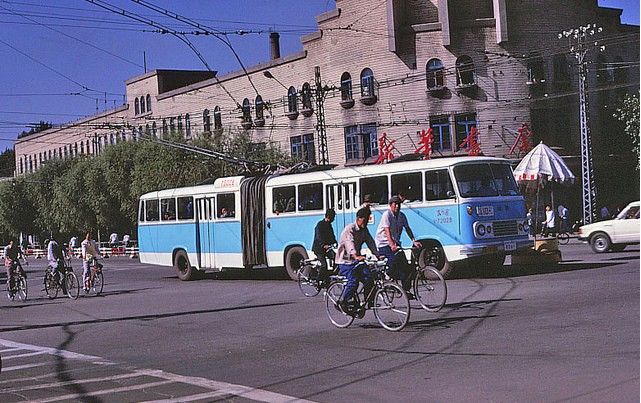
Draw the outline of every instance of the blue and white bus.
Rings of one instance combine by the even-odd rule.
[[[235,176],[216,179],[213,184],[164,190],[148,193],[140,197],[138,229],[140,262],[174,267],[181,281],[191,279],[200,271],[228,268],[244,268],[285,267],[292,278],[296,277],[297,266],[301,259],[314,255],[311,251],[315,224],[323,218],[326,209],[333,208],[336,212],[334,230],[338,238],[345,225],[354,221],[356,212],[365,200],[369,200],[372,213],[370,224],[373,232],[392,195],[401,195],[404,200],[402,207],[415,236],[423,245],[419,261],[436,265],[444,275],[449,275],[455,266],[463,262],[476,262],[475,268],[480,270],[503,263],[505,255],[534,245],[528,236],[525,202],[518,189],[508,160],[489,157],[455,157],[430,160],[411,161],[323,170],[302,173],[256,177]],[[411,245],[404,234],[403,244]]]

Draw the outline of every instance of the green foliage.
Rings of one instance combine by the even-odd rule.
[[[150,141],[123,142],[107,147],[103,153],[94,157],[83,155],[71,159],[47,161],[37,172],[22,176],[10,182],[0,182],[0,238],[5,241],[10,237],[17,237],[19,233],[39,235],[43,239],[51,233],[63,240],[72,235],[80,236],[86,231],[104,234],[112,232],[132,234],[135,238],[138,198],[144,193],[169,188],[195,185],[209,179],[243,173],[244,168],[189,151],[185,151]],[[241,134],[236,136],[201,136],[191,142],[197,147],[226,153],[239,157],[274,164],[285,164],[289,162],[278,149],[268,144],[255,145],[247,134]],[[179,136],[174,136],[165,139],[177,143],[185,142]]]
[[[15,169],[15,153],[13,149],[7,149],[0,154],[0,177],[8,177],[13,176]]]
[[[639,118],[639,94],[634,94],[632,95],[628,94],[623,99],[620,106],[615,110],[614,117],[623,123],[625,132],[632,142],[633,146],[633,150],[636,154],[637,158],[637,170],[639,170],[639,164],[640,150],[641,136]]]
[[[48,129],[52,128],[53,126],[50,122],[40,121],[40,122],[36,124],[28,131],[22,131],[17,137],[18,139],[37,133],[41,132]]]

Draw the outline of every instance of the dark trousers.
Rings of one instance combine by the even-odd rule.
[[[359,281],[364,284],[365,297],[367,297],[372,284],[372,276],[367,264],[360,262],[356,262],[348,264],[339,264],[339,271],[342,276],[346,277],[347,283],[344,289],[342,297],[342,301],[348,301],[352,299],[357,291]]]
[[[404,253],[400,250],[394,253],[389,246],[385,246],[378,249],[380,253],[388,259],[388,275],[394,279],[400,281],[404,290],[409,291],[411,288],[411,273],[410,268]]]
[[[335,253],[331,249],[327,251],[323,250],[313,250],[320,262],[321,266],[320,265],[318,276],[319,280],[324,280],[329,277],[329,273],[328,260],[335,260]]]

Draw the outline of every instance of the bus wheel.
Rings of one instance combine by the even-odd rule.
[[[183,250],[179,250],[176,254],[174,258],[174,267],[179,279],[183,281],[188,281],[194,279],[194,271],[191,266],[189,260],[187,253]]]
[[[418,262],[419,267],[432,266],[438,270],[444,278],[451,278],[453,270],[452,264],[448,261],[442,246],[432,246],[428,245],[421,250],[418,258]]]
[[[285,266],[287,273],[292,280],[298,281],[298,270],[300,267],[301,262],[305,259],[308,259],[308,255],[305,249],[299,246],[295,246],[287,250],[285,257]]]

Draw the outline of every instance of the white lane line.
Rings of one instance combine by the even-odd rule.
[[[27,364],[8,367],[4,367],[3,365],[2,372],[2,373],[12,371],[30,368],[38,367],[42,366],[49,365],[49,363],[45,362],[41,363]]]
[[[135,385],[117,388],[107,389],[90,392],[79,394],[71,394],[53,397],[51,398],[29,401],[26,403],[43,403],[60,401],[64,400],[81,399],[88,397],[94,396],[98,396],[108,394],[112,394],[155,387],[165,385],[173,382],[165,379],[165,381],[152,382],[144,384]]]
[[[118,380],[137,377],[146,376],[146,375],[135,372],[134,373],[130,373],[111,376],[98,377],[89,379],[75,380],[32,385],[31,386],[19,387],[4,389],[0,389],[0,393],[10,393],[23,391],[28,390],[33,390],[47,388],[53,388],[71,385],[83,384],[88,383],[108,381]]]
[[[0,353],[4,353],[12,351],[22,350],[19,348],[5,348],[7,349],[2,349],[1,348]]]
[[[3,361],[4,361],[16,358],[28,357],[46,354],[46,352],[41,351],[37,351],[35,352],[27,353],[14,355],[4,356]]]
[[[90,361],[96,363],[108,363],[100,357],[86,355],[64,350],[60,350],[55,348],[46,347],[30,345],[11,341],[10,340],[0,339],[0,345],[4,345],[6,347],[11,347],[18,348],[35,352],[39,352],[53,355],[69,359],[74,359],[84,361]]]
[[[148,401],[140,402],[143,403],[175,403],[190,402],[199,400],[208,399],[225,396],[228,396],[228,394],[222,391],[216,391],[212,392],[208,392],[194,395],[185,396],[177,398]]]

